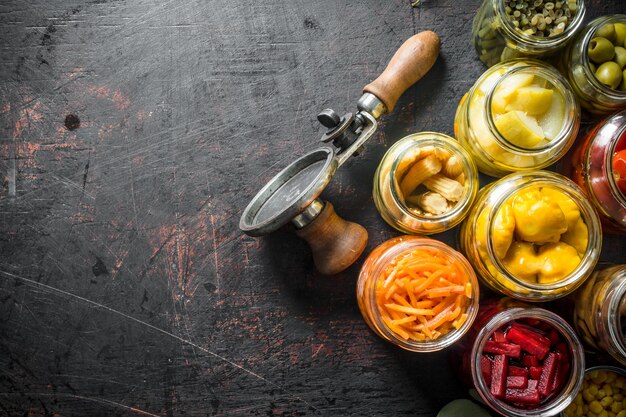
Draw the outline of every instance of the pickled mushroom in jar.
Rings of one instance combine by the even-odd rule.
[[[449,212],[462,198],[465,193],[465,168],[458,156],[441,147],[429,145],[411,150],[406,157],[399,161],[395,179],[398,186],[400,197],[414,215],[430,217],[443,215]]]

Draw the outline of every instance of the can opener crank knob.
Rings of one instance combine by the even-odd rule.
[[[336,274],[347,268],[359,258],[367,244],[368,234],[362,226],[342,219],[335,211],[332,203],[321,201],[318,197],[332,179],[337,169],[351,157],[362,151],[363,144],[373,135],[377,128],[377,119],[384,114],[391,112],[402,93],[426,74],[435,62],[439,51],[440,41],[435,32],[425,31],[414,35],[402,44],[379,77],[363,88],[363,94],[358,101],[356,113],[347,113],[341,116],[332,109],[325,109],[317,116],[320,123],[328,129],[322,136],[321,141],[332,146],[325,145],[299,158],[276,175],[261,189],[244,210],[239,225],[242,231],[251,236],[260,236],[270,233],[291,222],[297,235],[307,241],[311,249],[316,267],[322,274]]]

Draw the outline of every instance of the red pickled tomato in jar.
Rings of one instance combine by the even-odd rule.
[[[621,173],[626,174],[626,164],[622,165],[621,159],[626,160],[626,110],[623,110],[598,123],[590,130],[571,154],[571,158],[565,158],[562,162],[562,172],[573,180],[589,198],[599,213],[604,232],[614,234],[626,234],[626,202],[626,182],[617,180],[622,177]],[[613,155],[607,155],[612,149]]]

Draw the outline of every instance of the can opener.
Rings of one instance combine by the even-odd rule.
[[[259,236],[268,234],[291,222],[297,235],[307,241],[312,251],[315,266],[322,274],[336,274],[347,268],[357,260],[367,245],[368,235],[366,229],[360,225],[345,220],[338,216],[330,202],[320,200],[319,196],[332,179],[338,168],[352,156],[360,153],[364,144],[377,130],[377,118],[392,111],[399,97],[412,85],[424,76],[435,62],[439,51],[440,41],[435,32],[425,31],[412,36],[401,45],[379,77],[363,88],[363,94],[358,101],[356,114],[348,113],[341,116],[332,109],[325,109],[318,116],[319,122],[328,129],[321,139],[326,145],[312,151],[293,162],[276,175],[261,189],[244,210],[238,227],[249,236]]]

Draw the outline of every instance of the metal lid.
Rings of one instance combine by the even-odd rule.
[[[303,156],[292,163],[275,176],[261,189],[244,210],[239,225],[240,229],[250,236],[258,236],[270,233],[280,228],[306,209],[322,192],[335,174],[338,166],[338,161],[335,157],[335,151],[329,147],[322,147]]]

